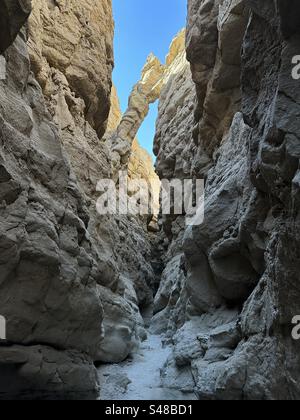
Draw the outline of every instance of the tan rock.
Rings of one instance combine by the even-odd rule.
[[[103,139],[97,133],[89,118],[87,102],[78,85],[73,83],[68,66],[62,65],[61,60],[68,61],[69,54],[68,39],[78,36],[78,29],[73,28],[79,10],[84,9],[82,16],[86,17],[92,3],[85,5],[74,1],[62,9],[56,7],[54,11],[50,6],[43,11],[39,2],[35,3],[41,17],[52,20],[54,13],[59,17],[51,30],[57,30],[62,36],[57,42],[64,43],[63,35],[67,36],[66,55],[59,49],[59,60],[50,63],[53,53],[57,59],[58,52],[48,51],[48,37],[50,37],[50,26],[44,34],[44,29],[37,31],[39,25],[45,25],[45,21],[37,20],[31,22],[31,30],[36,30],[29,41],[32,58],[39,67],[34,67],[38,77],[43,76],[43,90],[50,113],[59,130],[60,138],[67,153],[70,164],[83,194],[87,199],[89,211],[88,232],[95,251],[94,257],[97,262],[94,272],[98,283],[102,286],[99,301],[122,301],[117,319],[112,316],[107,311],[111,306],[103,304],[104,314],[103,337],[98,349],[98,360],[109,361],[121,360],[127,356],[138,340],[131,332],[134,326],[142,323],[135,307],[151,305],[153,294],[150,288],[154,277],[153,268],[149,262],[151,255],[151,243],[147,235],[147,225],[145,219],[131,218],[126,215],[99,215],[96,210],[96,203],[101,194],[96,190],[97,182],[104,178],[109,179],[122,168],[120,161],[115,161],[106,135]],[[87,46],[87,51],[81,51],[81,62],[77,61],[73,64],[74,72],[78,70],[77,66],[87,69],[87,59],[91,60],[96,79],[89,79],[87,74],[82,74],[84,82],[102,89],[103,83],[102,79],[109,80],[111,76],[111,66],[106,65],[110,62],[109,49],[106,56],[102,58],[103,41],[100,46],[95,42],[102,37],[103,28],[107,29],[105,36],[110,38],[113,27],[106,24],[112,18],[106,15],[102,21],[102,12],[105,8],[105,3],[96,3],[91,25],[80,26],[77,22],[84,40],[86,31],[89,27],[89,40],[95,41]],[[111,110],[108,120],[108,132],[116,128],[120,121],[121,113],[115,87],[107,98],[97,98],[109,108],[112,103]],[[151,158],[144,152],[138,152],[134,167],[136,172],[141,171],[148,175],[151,169],[154,177],[153,165],[146,170],[149,161],[141,162],[144,157]],[[112,346],[123,324],[130,326],[128,335],[121,335],[113,353],[104,350]],[[124,298],[123,277],[132,285]],[[37,41],[39,50],[47,55],[35,54]],[[101,122],[101,115],[97,114],[97,120]],[[39,68],[47,70],[43,73],[39,72]],[[38,15],[36,10],[32,19]],[[98,23],[94,22],[94,18],[98,18]],[[136,253],[131,251],[137,247]],[[110,5],[106,12],[110,12]]]
[[[128,163],[124,167],[128,172],[128,180],[140,179],[145,180],[151,189],[149,201],[153,203],[153,214],[157,216],[159,209],[159,204],[160,182],[153,165],[153,159],[147,151],[141,147],[137,138],[136,137],[131,141],[130,137],[127,142],[122,142],[120,138],[116,136],[116,134],[123,122],[124,122],[117,93],[115,86],[113,86],[111,97],[111,109],[108,122],[108,127],[105,136],[107,142],[107,146],[111,149],[110,155],[112,160],[112,164],[115,169],[119,171],[121,162],[122,148],[125,144],[126,151],[129,146],[129,142],[131,142],[131,147],[129,153],[129,158]],[[156,230],[158,225],[154,223]],[[145,73],[149,74],[147,69]]]
[[[122,113],[118,96],[117,90],[114,84],[113,84],[111,93],[110,102],[110,110],[107,127],[106,136],[110,133],[114,132],[117,128],[122,118]]]
[[[171,46],[170,44],[169,52],[166,58],[166,66],[169,67],[173,64],[174,60],[181,54],[184,53],[185,55],[185,45],[186,31],[184,28],[172,41]]]
[[[72,397],[78,392],[95,393],[97,382],[93,361],[97,359],[102,338],[101,331],[103,311],[96,287],[99,275],[96,251],[87,229],[89,217],[85,200],[69,165],[59,130],[48,111],[41,89],[31,70],[28,52],[23,36],[18,36],[13,44],[5,51],[6,78],[0,81],[1,108],[0,113],[0,214],[0,297],[1,315],[7,319],[7,338],[10,344],[7,354],[0,353],[0,399],[5,398],[14,392],[17,398],[32,391],[34,396],[68,394]],[[28,357],[19,365],[22,350]],[[54,379],[58,381],[56,385],[52,384]],[[66,375],[66,365],[70,374]],[[82,381],[75,378],[81,375]],[[9,371],[10,382],[6,376]],[[56,362],[57,369],[52,369]]]
[[[111,137],[110,142],[112,152],[116,154],[115,159],[118,162],[118,156],[121,164],[127,166],[131,151],[131,147],[133,142],[142,123],[146,117],[149,111],[149,105],[157,100],[161,90],[162,80],[164,72],[164,67],[155,56],[151,54],[148,58],[146,63],[142,71],[141,80],[135,85],[129,98],[128,107],[127,111],[124,114],[115,132]]]
[[[32,6],[33,10],[29,20],[29,50],[35,73],[46,94],[52,89],[48,85],[51,75],[51,68],[57,69],[63,73],[68,81],[72,91],[85,102],[85,115],[87,120],[96,131],[100,137],[104,134],[110,106],[109,100],[111,88],[111,77],[113,65],[113,24],[111,0],[104,0],[100,1],[88,0],[84,2],[77,0],[50,2],[46,0],[32,0]]]

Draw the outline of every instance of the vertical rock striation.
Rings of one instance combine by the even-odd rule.
[[[178,71],[172,84],[167,85],[161,96],[155,149],[158,155],[158,171],[161,176],[204,177],[206,181],[205,194],[205,219],[203,225],[186,227],[181,217],[162,221],[169,240],[167,263],[155,304],[156,312],[154,328],[160,331],[168,331],[174,345],[173,355],[166,364],[163,375],[164,385],[187,391],[195,390],[200,399],[298,399],[300,394],[299,343],[291,338],[292,318],[300,312],[298,252],[299,244],[299,128],[298,119],[300,102],[298,82],[292,78],[292,57],[298,54],[300,30],[296,23],[299,19],[298,7],[291,3],[278,1],[234,0],[190,0],[186,43],[187,57],[190,62],[194,88],[187,70]],[[178,142],[181,154],[169,155],[177,141],[172,133],[182,132],[182,140]],[[166,116],[169,108],[181,117],[168,120]],[[195,107],[194,122],[187,108],[194,103]],[[190,92],[185,91],[185,86],[190,86]],[[184,91],[184,102],[179,98]]]
[[[110,106],[111,79],[113,66],[113,25],[111,0],[104,0],[100,1],[88,0],[83,3],[76,0],[67,1],[63,0],[32,0],[32,12],[29,22],[29,45],[31,60],[37,79],[47,94],[51,92],[51,86],[48,86],[54,69],[64,74],[72,91],[85,102],[85,118],[96,131],[100,139],[105,132]]]
[[[33,9],[25,31],[22,27],[30,13],[30,2],[23,0],[1,0],[0,13],[0,309],[7,322],[7,339],[0,345],[0,398],[96,398],[100,387],[94,362],[122,362],[146,337],[143,315],[154,306],[153,332],[165,332],[174,349],[162,371],[162,385],[189,394],[195,391],[199,398],[213,400],[300,399],[299,342],[291,338],[291,319],[300,313],[299,278],[299,230],[300,186],[299,163],[300,101],[298,81],[292,78],[292,57],[299,55],[300,27],[300,8],[295,0],[188,0],[188,30],[180,32],[173,41],[164,66],[151,54],[147,60],[140,80],[132,90],[127,111],[121,116],[116,89],[111,87],[113,23],[110,0],[94,1],[32,0]],[[154,148],[157,157],[156,172],[163,179],[205,178],[205,221],[199,226],[186,226],[185,217],[170,215],[161,218],[163,244],[153,254],[153,236],[146,230],[150,220],[126,215],[99,215],[96,210],[98,181],[103,178],[116,180],[120,169],[130,178],[157,182],[148,156],[139,146],[136,135],[149,110],[149,105],[159,98],[160,102]],[[163,252],[164,267],[157,294],[153,300],[159,268],[152,262],[155,253]]]
[[[198,173],[205,176],[212,163],[214,153],[220,144],[223,137],[228,131],[234,114],[238,111],[241,97],[240,92],[240,84],[241,50],[244,33],[247,22],[247,8],[243,0],[232,1],[214,0],[189,2],[189,15],[187,31],[187,57],[191,64],[193,79],[196,85],[198,100],[195,112],[195,125],[193,135],[195,143],[198,145],[197,168]]]
[[[96,204],[99,194],[96,190],[97,182],[103,178],[110,178],[116,168],[112,166],[111,151],[101,136],[106,129],[110,101],[113,25],[110,1],[98,2],[61,1],[57,2],[37,0],[32,2],[33,9],[28,25],[29,38],[27,43],[23,32],[8,49],[3,39],[1,63],[6,70],[6,78],[0,81],[0,140],[0,193],[1,197],[0,238],[1,247],[0,270],[0,298],[1,314],[7,319],[7,340],[0,349],[0,398],[88,398],[98,395],[98,381],[94,362],[120,362],[145,338],[144,322],[139,311],[153,303],[152,286],[155,276],[151,263],[152,250],[145,223],[126,216],[99,216],[96,211]],[[26,17],[15,13],[10,26],[17,32]],[[10,5],[18,4],[11,0]]]
[[[100,179],[114,179],[119,170],[129,170],[119,163],[115,164],[110,146],[101,135],[107,127],[108,132],[118,124],[112,119],[121,117],[115,88],[110,94],[112,62],[112,37],[113,25],[111,11],[111,2],[89,2],[83,6],[79,1],[54,6],[48,5],[44,7],[38,0],[33,8],[33,13],[29,22],[29,38],[28,45],[37,76],[41,82],[49,111],[60,132],[60,136],[81,190],[87,200],[89,215],[88,231],[95,250],[99,273],[98,281],[104,314],[102,339],[97,360],[105,362],[118,362],[124,360],[145,336],[144,323],[139,309],[147,307],[153,302],[152,289],[154,275],[151,263],[151,242],[147,234],[147,224],[134,217],[123,215],[99,215],[96,211],[96,205],[100,195],[96,187]],[[90,111],[95,112],[96,124],[93,119]],[[69,54],[75,45],[75,54]],[[112,104],[110,115],[105,111],[110,109]],[[61,47],[66,43],[65,52]],[[108,116],[108,128],[106,122]]]
[[[12,397],[22,398],[64,396],[90,397],[97,392],[97,379],[93,361],[97,360],[102,337],[101,327],[103,314],[97,283],[100,275],[92,244],[87,231],[87,226],[89,218],[85,201],[72,174],[64,152],[58,130],[47,110],[41,89],[32,72],[24,36],[19,35],[15,41],[5,52],[6,78],[0,81],[1,106],[0,111],[0,186],[1,204],[0,231],[1,253],[0,276],[0,298],[1,314],[7,319],[7,341],[0,349],[1,372],[0,389],[1,398]]]

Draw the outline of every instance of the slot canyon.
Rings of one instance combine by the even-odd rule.
[[[5,337],[0,336],[0,400],[300,400],[300,340],[293,337],[294,320],[300,312],[300,78],[292,77],[294,57],[300,58],[300,3],[294,0],[187,0],[187,25],[170,39],[169,52],[164,62],[150,52],[128,99],[128,109],[122,113],[117,87],[113,83],[115,29],[112,0],[0,0],[0,331],[5,330]],[[111,180],[117,185],[120,172],[125,173],[128,181],[144,180],[149,187],[149,197],[153,204],[149,214],[98,214],[99,179]],[[204,221],[199,224],[186,224],[186,214],[162,214],[161,181],[204,179]],[[140,143],[139,132],[153,103],[159,103],[153,146],[156,163]]]

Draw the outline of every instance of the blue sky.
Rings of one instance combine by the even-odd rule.
[[[114,49],[115,57],[115,68],[113,76],[114,82],[117,88],[120,100],[122,111],[126,111],[129,95],[133,86],[140,78],[140,74],[143,66],[149,53],[153,52],[160,60],[164,62],[171,42],[173,38],[186,24],[187,5],[187,0],[113,0],[113,4],[115,24],[115,45]],[[152,154],[153,140],[155,132],[155,122],[157,114],[157,104],[152,105],[149,114],[138,134],[139,142]]]

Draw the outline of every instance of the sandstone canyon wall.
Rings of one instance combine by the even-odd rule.
[[[96,186],[99,179],[113,177],[111,150],[101,138],[106,129],[111,102],[111,90],[113,22],[110,1],[92,2],[68,1],[52,2],[37,0],[32,2],[32,12],[25,29],[20,29],[29,12],[25,2],[10,0],[7,11],[14,10],[13,14],[5,17],[6,22],[12,25],[11,39],[1,38],[2,63],[6,70],[6,78],[0,81],[1,93],[1,268],[0,297],[1,314],[7,319],[7,341],[0,349],[1,371],[1,397],[36,398],[83,398],[97,395],[99,385],[94,362],[117,362],[123,360],[145,336],[144,324],[139,308],[147,308],[153,301],[152,285],[156,279],[151,263],[152,249],[145,222],[125,216],[99,216],[96,211],[96,202],[99,196]],[[19,29],[21,33],[8,49]]]
[[[278,0],[188,0],[188,27],[174,38],[165,64],[151,54],[130,96],[127,110],[122,116],[116,91],[111,82],[113,63],[113,23],[111,1],[33,0],[30,18],[30,2],[23,0],[1,0],[0,7],[0,99],[0,312],[7,319],[7,340],[0,345],[0,398],[30,399],[35,398],[96,398],[100,392],[95,362],[122,362],[146,337],[144,315],[154,314],[150,329],[151,333],[163,333],[173,350],[162,371],[162,386],[188,393],[195,393],[199,399],[300,399],[299,342],[291,339],[291,319],[300,312],[299,279],[299,189],[299,117],[300,109],[299,82],[291,77],[292,57],[299,54],[300,14],[298,2]],[[147,182],[158,185],[148,154],[139,146],[136,135],[149,110],[149,104],[160,99],[154,150],[157,156],[156,171],[161,179],[205,178],[205,220],[200,226],[186,226],[184,216],[160,216],[158,233],[156,219],[121,215],[99,215],[95,209],[99,194],[96,187],[101,178],[116,179],[120,170],[126,171],[129,179],[145,178]]]
[[[188,23],[186,40],[187,56],[191,66],[191,73],[186,63],[163,90],[160,101],[155,148],[158,157],[157,168],[160,177],[204,177],[206,182],[205,193],[205,219],[203,225],[186,227],[181,217],[163,220],[163,227],[168,237],[169,244],[161,286],[155,301],[154,331],[166,331],[174,346],[173,356],[167,362],[162,376],[164,385],[187,391],[195,390],[200,399],[298,399],[300,394],[299,343],[291,339],[292,319],[300,311],[299,280],[299,115],[300,97],[299,82],[291,77],[292,57],[299,53],[300,29],[291,16],[296,14],[299,22],[299,8],[294,2],[243,0],[188,0]]]
[[[7,345],[1,347],[1,396],[13,394],[26,396],[27,392],[41,394],[52,392],[70,393],[75,392],[86,394],[96,390],[96,376],[92,361],[96,358],[101,340],[101,329],[103,311],[97,288],[98,265],[94,257],[93,245],[88,237],[87,226],[89,218],[85,201],[73,176],[61,143],[59,133],[46,107],[42,91],[32,72],[24,30],[15,41],[5,52],[6,78],[0,82],[1,94],[1,289],[1,311],[7,320]],[[20,22],[19,14],[13,14],[10,19]],[[20,2],[10,1],[11,8]]]

